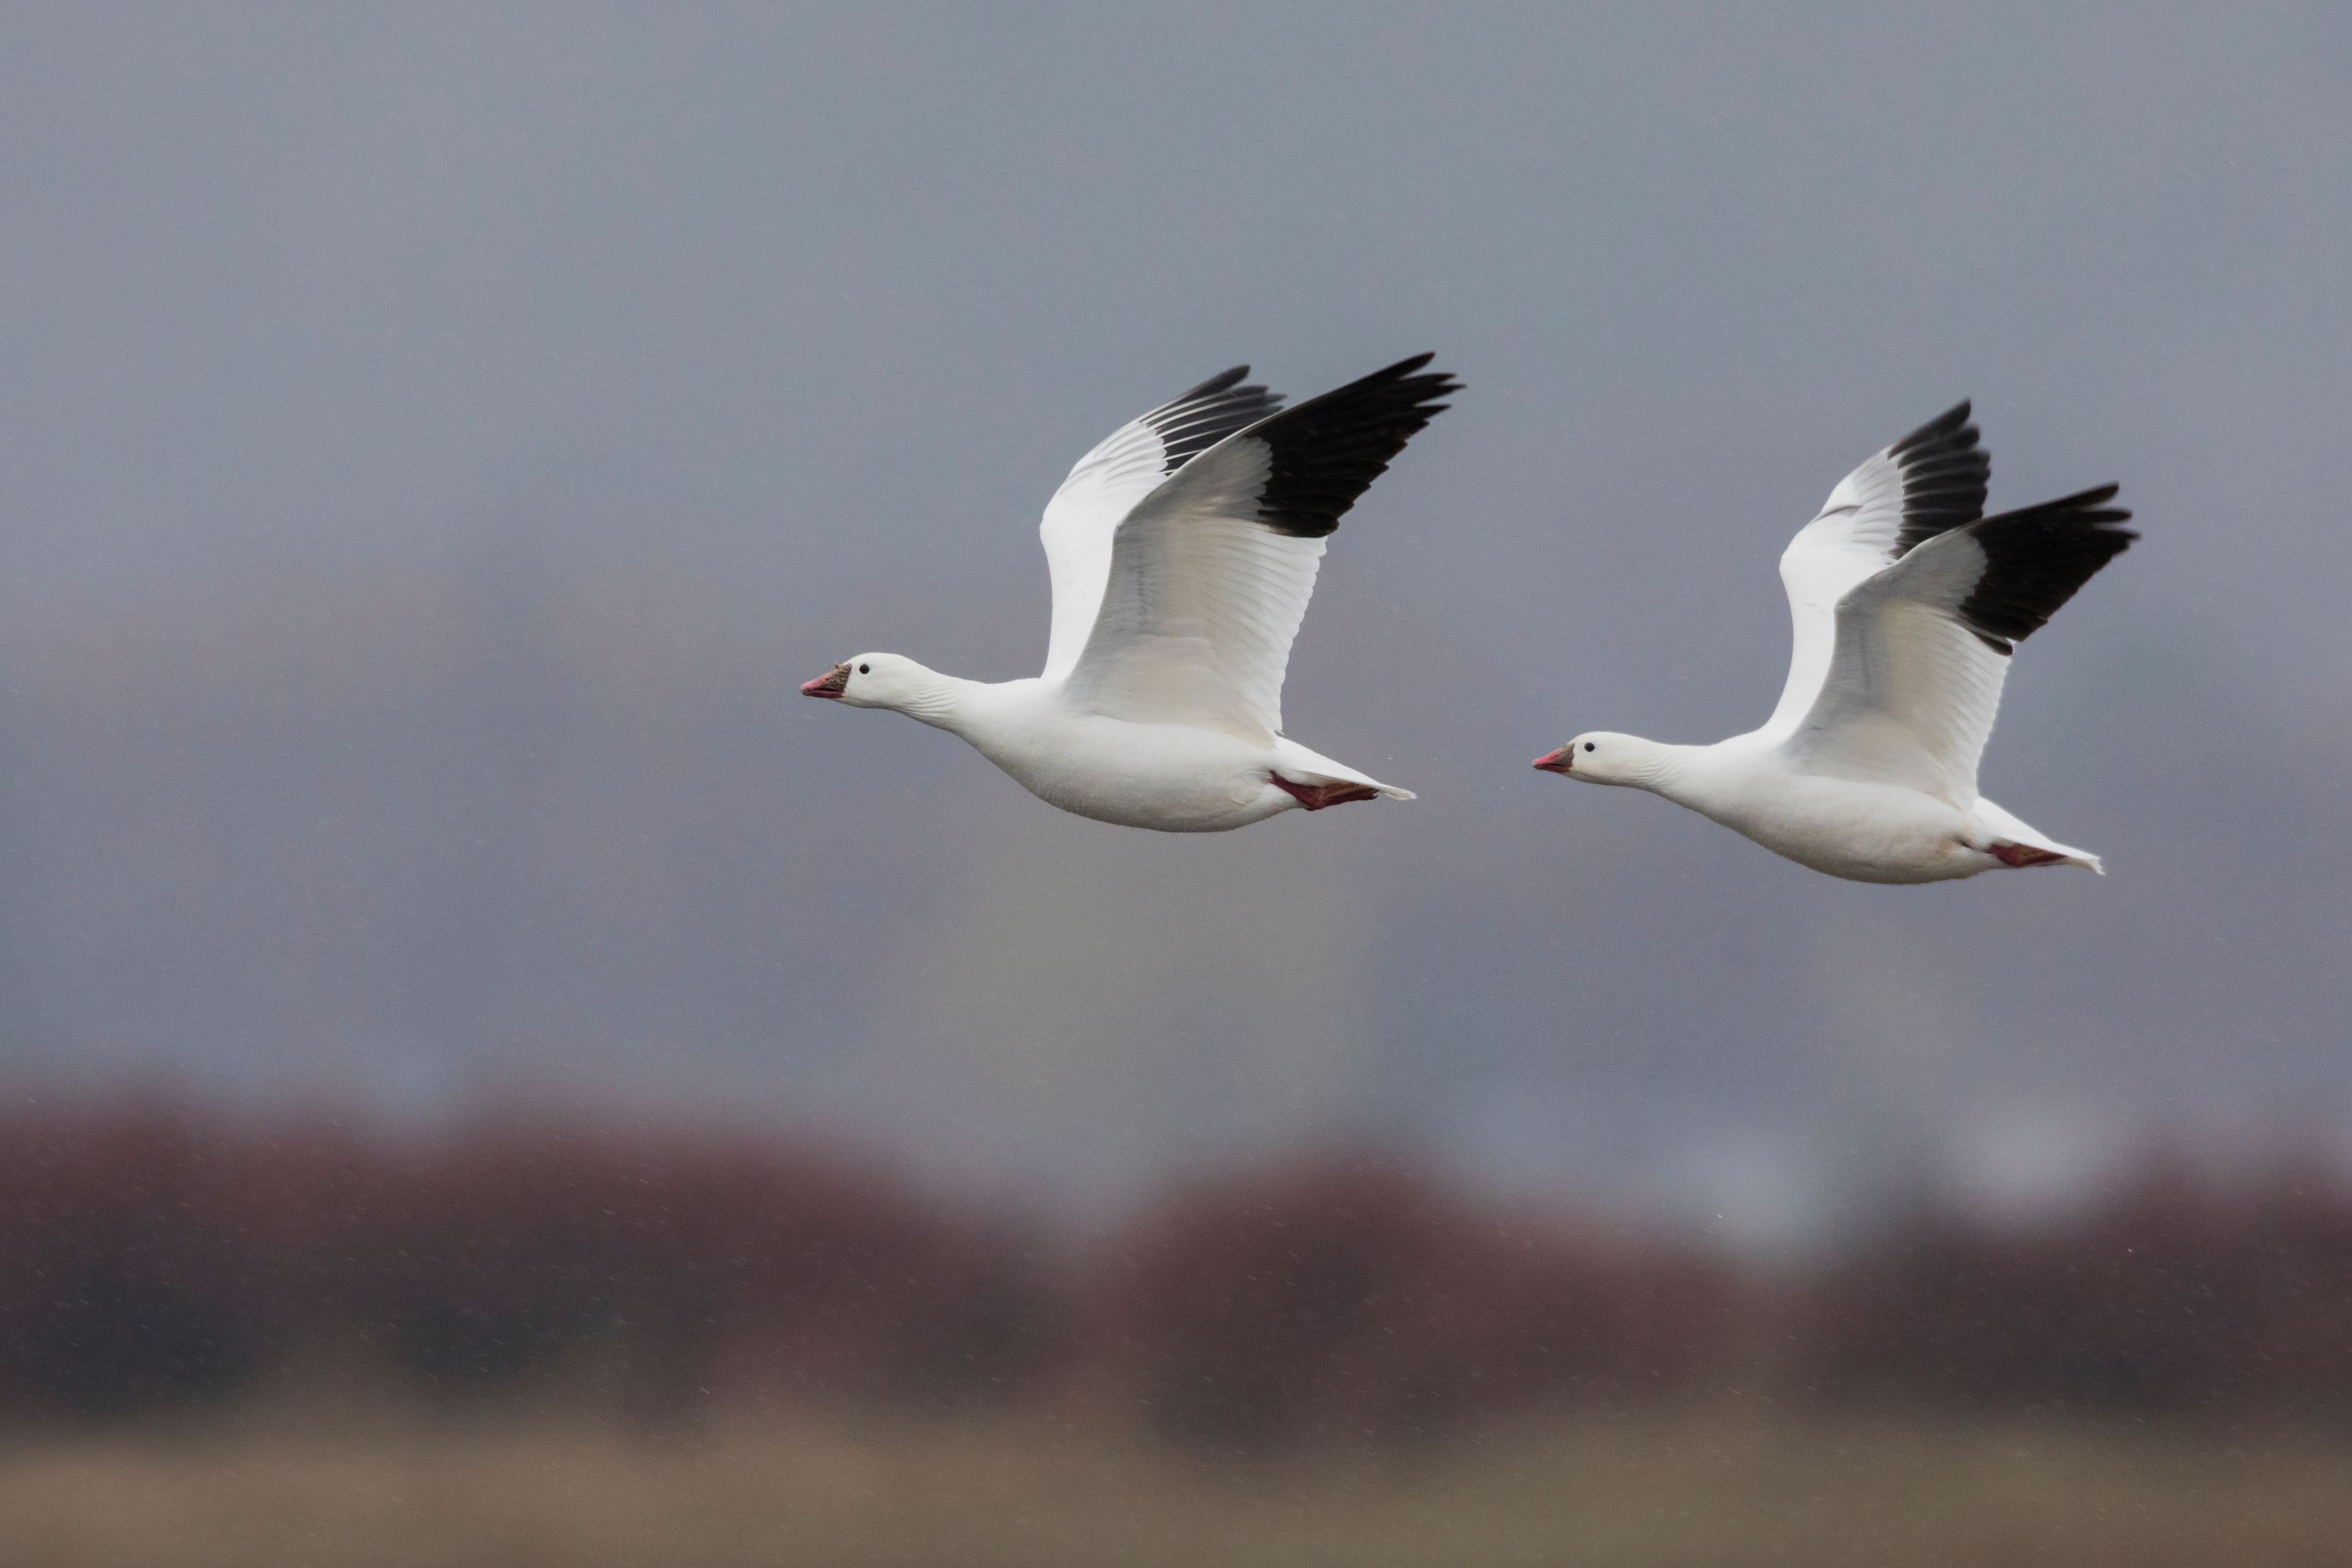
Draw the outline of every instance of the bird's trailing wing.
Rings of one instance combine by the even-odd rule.
[[[1835,646],[1820,693],[1785,745],[1812,773],[1916,787],[1967,810],[1978,800],[1978,765],[1993,724],[2014,645],[2038,629],[2098,571],[2136,539],[2111,484],[2029,509],[1989,518],[1932,536],[1847,594],[1835,611]]]
[[[1052,619],[1045,677],[1065,677],[1075,664],[1096,621],[1110,569],[1114,534],[1130,510],[1193,458],[1279,408],[1283,400],[1262,385],[1244,384],[1250,368],[1242,364],[1202,383],[1118,429],[1078,461],[1046,506],[1039,532],[1047,556],[1052,595]]]
[[[1837,484],[1819,514],[1794,537],[1779,565],[1792,616],[1791,662],[1782,694],[1764,729],[1785,736],[1811,709],[1832,659],[1838,603],[1849,593],[1925,542],[1981,518],[1990,468],[1965,401],[1869,458]]]
[[[1281,733],[1280,693],[1291,646],[1313,588],[1326,541],[1346,511],[1459,386],[1449,375],[1423,370],[1432,356],[1424,353],[1252,424],[1192,458],[1134,508],[1117,531],[1101,608],[1069,678],[1068,700],[1092,711],[1140,722],[1190,723],[1257,740]]]

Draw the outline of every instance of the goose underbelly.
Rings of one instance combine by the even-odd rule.
[[[1788,778],[1761,797],[1727,810],[1706,813],[1767,848],[1811,868],[1848,879],[1889,884],[1921,883],[1970,877],[2001,863],[1973,844],[1970,817],[1948,804],[1916,791],[1886,785],[1819,777]]]
[[[1215,832],[1246,826],[1294,806],[1293,799],[1268,782],[1268,751],[1236,738],[1188,727],[1143,725],[1091,716],[1054,724],[1049,734],[973,742],[995,763],[1037,797],[1073,814],[1118,825],[1170,832]]]

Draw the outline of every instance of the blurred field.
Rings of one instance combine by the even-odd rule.
[[[2352,1543],[2352,1443],[2284,1435],[2236,1437],[2024,1421],[1949,1427],[1854,1418],[1806,1422],[1657,1414],[1511,1431],[1421,1453],[1250,1461],[1197,1456],[1043,1421],[728,1425],[661,1438],[545,1418],[469,1427],[427,1425],[334,1433],[235,1426],[17,1442],[0,1458],[0,1536],[7,1563],[35,1568],[134,1563],[145,1568],[484,1568],[586,1563],[667,1568],[748,1564],[950,1568],[1190,1565],[1606,1564],[1610,1567],[1853,1563],[1885,1568],[2342,1564]]]
[[[1198,1176],[1097,1234],[961,1203],[853,1152],[683,1131],[509,1120],[404,1142],[329,1122],[247,1126],[159,1105],[0,1117],[0,1568],[404,1568],[1187,1565],[1483,1565],[2241,1568],[2352,1563],[2352,1199],[2338,1171],[2293,1155],[2234,1174],[2154,1161],[2080,1207],[2021,1221],[1914,1204],[1815,1257],[1739,1259],[1691,1237],[1505,1202],[1395,1154],[1340,1150]]]

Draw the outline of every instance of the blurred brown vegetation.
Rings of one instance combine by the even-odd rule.
[[[1476,1196],[1395,1156],[1340,1150],[1188,1184],[1107,1233],[1080,1240],[1031,1216],[956,1200],[853,1154],[738,1137],[506,1117],[434,1139],[387,1140],[323,1119],[260,1126],[154,1103],[21,1111],[0,1126],[0,1418],[22,1425],[217,1406],[331,1357],[421,1396],[470,1406],[553,1400],[657,1426],[759,1407],[1081,1411],[1213,1448],[1409,1445],[1511,1418],[1716,1403],[1806,1409],[1890,1403],[1957,1411],[2335,1420],[2352,1409],[2352,1192],[2315,1164],[2222,1179],[2164,1160],[2068,1214],[2008,1226],[1929,1205],[1815,1260],[1767,1268],[1693,1243]]]
[[[1395,1161],[1365,1154],[1333,1153],[1197,1184],[1147,1212],[1105,1245],[1079,1311],[1075,1369],[1162,1430],[1186,1437],[1244,1444],[1416,1439],[1529,1407],[1615,1405],[1691,1389],[1725,1372],[1744,1290],[1726,1263],[1667,1238],[1645,1238],[1470,1199]]]
[[[105,1415],[234,1396],[298,1353],[361,1353],[421,1387],[460,1396],[545,1393],[562,1383],[625,1414],[662,1418],[730,1390],[949,1404],[1038,1374],[1054,1311],[1032,1237],[1004,1218],[955,1210],[851,1159],[737,1141],[518,1121],[479,1124],[447,1139],[404,1146],[371,1141],[327,1122],[256,1131],[146,1106],[16,1121],[0,1130],[0,1408],[20,1415]]]

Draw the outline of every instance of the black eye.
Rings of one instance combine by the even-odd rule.
[[[861,674],[870,674],[870,665],[866,663],[861,663],[857,668],[857,672]]]
[[[1596,743],[1591,742],[1587,742],[1584,746],[1584,750],[1588,752],[1593,752],[1596,749]]]

